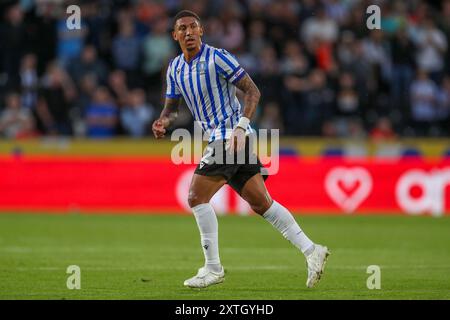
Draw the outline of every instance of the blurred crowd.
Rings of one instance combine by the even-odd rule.
[[[262,95],[254,124],[255,128],[279,129],[283,135],[290,135],[387,139],[402,136],[450,137],[450,1],[394,0],[232,0],[196,1],[174,0],[91,0],[87,1],[41,0],[2,1],[0,11],[3,15],[0,26],[0,137],[23,138],[46,135],[103,138],[118,136],[143,137],[151,135],[151,123],[159,114],[163,105],[166,67],[171,58],[180,53],[177,43],[171,39],[172,18],[180,9],[189,9],[200,15],[205,29],[203,41],[213,46],[224,48],[234,54],[259,87]],[[81,29],[68,30],[66,7],[76,3],[81,9]],[[374,4],[381,8],[381,29],[369,30],[365,22],[371,14],[366,12],[367,7]],[[192,128],[192,119],[183,107],[177,126]]]

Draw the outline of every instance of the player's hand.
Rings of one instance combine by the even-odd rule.
[[[245,146],[246,139],[245,133],[246,133],[244,129],[240,127],[236,127],[233,131],[232,135],[231,136],[229,144],[229,148],[230,152],[233,151],[240,152],[240,151],[244,150]]]
[[[164,123],[164,119],[160,119],[162,118],[155,120],[152,126],[152,130],[154,134],[154,136],[158,139],[163,138],[165,135],[166,131]]]

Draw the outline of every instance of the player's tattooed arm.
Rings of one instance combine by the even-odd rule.
[[[152,130],[154,134],[157,139],[163,138],[166,132],[166,128],[167,128],[174,122],[178,115],[178,110],[181,100],[180,98],[172,98],[166,97],[164,107],[160,115],[159,119],[155,120],[152,126]]]
[[[244,107],[242,116],[247,117],[245,118],[251,119],[255,111],[259,101],[261,95],[259,90],[251,78],[247,73],[245,76],[236,83],[236,87],[244,92]]]
[[[236,87],[244,92],[244,108],[241,116],[251,119],[255,111],[259,101],[261,95],[259,90],[249,75],[245,74],[236,84]],[[239,152],[245,148],[245,130],[242,126],[238,125],[233,132],[230,138],[230,150]]]
[[[163,121],[164,127],[168,127],[174,122],[178,115],[178,110],[181,102],[181,98],[172,98],[166,97],[164,107],[160,115],[160,119]]]

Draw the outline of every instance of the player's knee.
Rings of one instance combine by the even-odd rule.
[[[190,191],[188,197],[188,203],[191,208],[192,208],[198,205],[209,202],[208,200],[203,197],[199,196],[196,192]]]
[[[271,205],[270,201],[264,201],[262,202],[251,204],[250,205],[253,211],[260,215],[262,215],[269,209]]]

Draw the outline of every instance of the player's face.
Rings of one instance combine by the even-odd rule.
[[[174,40],[178,41],[180,45],[182,50],[186,50],[190,51],[200,48],[201,42],[201,37],[203,34],[203,29],[198,20],[193,17],[184,17],[177,20],[174,28],[173,35]]]

